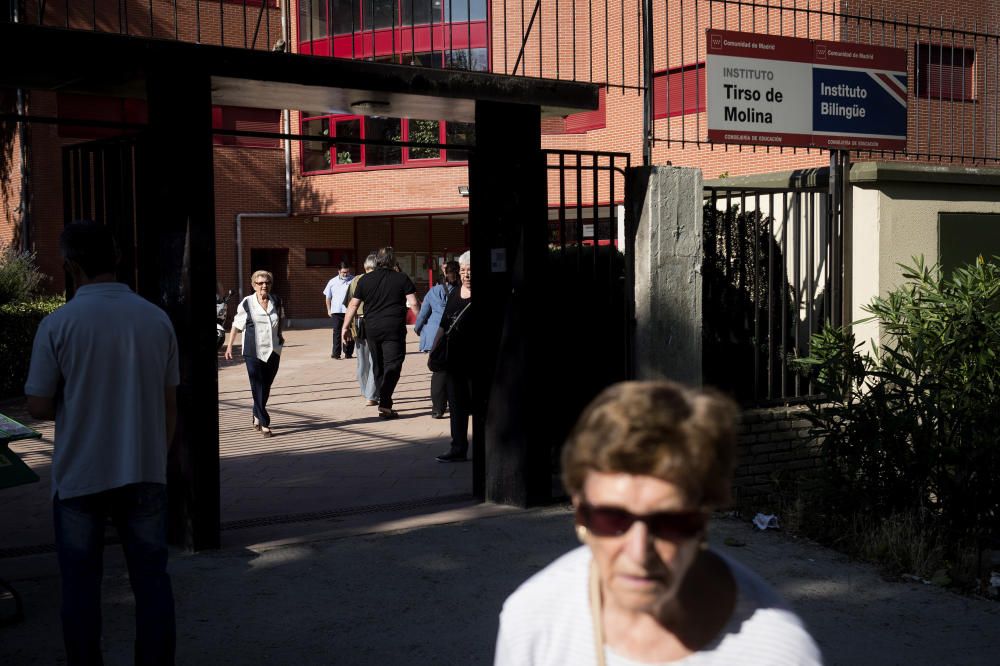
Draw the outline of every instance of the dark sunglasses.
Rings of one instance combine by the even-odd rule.
[[[627,532],[636,521],[645,523],[650,533],[659,540],[677,540],[691,538],[703,531],[707,522],[707,514],[700,511],[664,511],[641,515],[636,515],[618,507],[601,507],[582,502],[577,509],[577,521],[595,535],[601,537],[621,536]]]

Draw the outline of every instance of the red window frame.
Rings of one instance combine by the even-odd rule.
[[[410,156],[411,148],[400,146],[401,160],[399,164],[368,165],[367,160],[368,145],[361,144],[361,161],[347,164],[337,164],[333,149],[336,144],[336,122],[348,120],[360,120],[360,138],[366,138],[365,116],[339,114],[335,115],[309,116],[301,115],[300,125],[303,134],[307,133],[304,126],[306,122],[325,119],[329,122],[330,154],[330,168],[310,171],[305,170],[305,141],[300,141],[300,171],[302,175],[313,175],[346,172],[383,170],[392,169],[449,166],[467,166],[467,160],[455,161],[448,161],[446,148],[440,149],[438,158],[422,158]],[[410,119],[400,119],[401,127],[400,137],[403,142],[409,141]],[[438,144],[446,144],[446,121],[434,121],[439,123],[438,130]]]
[[[918,98],[933,100],[964,102],[976,101],[975,58],[975,49],[944,44],[917,43],[915,56],[917,72],[917,81],[916,94]]]
[[[707,108],[705,80],[705,62],[701,61],[666,70],[654,72],[653,88],[654,102],[654,119],[673,117],[705,112]]]
[[[485,19],[446,21],[445,2],[441,3],[440,22],[409,25],[402,25],[402,6],[408,0],[396,0],[401,10],[397,12],[397,24],[391,27],[373,28],[364,28],[364,0],[355,0],[358,4],[358,23],[353,33],[334,33],[332,3],[328,0],[311,0],[322,4],[326,21],[326,34],[309,39],[308,26],[303,31],[303,14],[296,11],[298,53],[356,59],[377,59],[381,57],[397,55],[402,59],[406,54],[432,52],[436,53],[461,52],[477,49],[486,49],[486,71],[491,71],[489,21],[491,0],[485,2]]]

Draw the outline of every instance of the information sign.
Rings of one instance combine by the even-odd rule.
[[[907,54],[906,49],[709,29],[707,33],[707,79],[708,139],[714,142],[856,150],[904,150],[906,143],[907,119]]]

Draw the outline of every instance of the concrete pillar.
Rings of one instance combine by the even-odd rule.
[[[653,166],[633,169],[629,171],[634,241],[634,251],[631,263],[635,293],[635,373],[637,379],[668,378],[698,387],[702,383],[703,288],[702,284],[703,244],[702,221],[702,175],[699,169]]]

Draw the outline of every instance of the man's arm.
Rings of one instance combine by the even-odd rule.
[[[341,332],[342,342],[346,343],[351,341],[352,338],[350,326],[362,301],[357,298],[352,298],[348,307]]]
[[[415,293],[411,293],[406,295],[406,303],[409,308],[414,312],[414,315],[417,315],[419,311],[419,305]]]
[[[325,298],[326,308],[326,313],[327,311],[329,317],[332,317],[332,301],[330,297],[329,296]]]
[[[29,413],[33,418],[41,420],[53,420],[55,417],[55,401],[54,397],[47,397],[27,395],[27,409]]]
[[[169,451],[172,446],[176,430],[177,410],[176,386],[167,386],[164,391],[165,403],[165,415],[166,435],[167,447]]]

